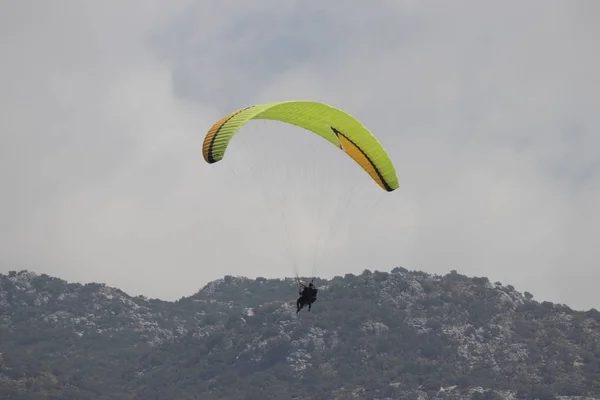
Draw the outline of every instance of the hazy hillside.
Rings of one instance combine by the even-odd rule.
[[[251,279],[228,277],[211,283],[195,294],[172,303],[132,296],[101,284],[76,285],[53,277],[23,271],[0,275],[0,399],[145,399],[200,399],[204,400],[273,399],[511,399],[600,398],[600,314],[597,310],[573,311],[568,306],[535,301],[529,293],[520,294],[510,286],[491,283],[485,278],[468,278],[454,272],[442,277],[397,268],[390,273],[364,271],[359,277],[350,274],[327,281],[315,281],[321,290],[312,312],[295,313],[296,283],[292,280]]]

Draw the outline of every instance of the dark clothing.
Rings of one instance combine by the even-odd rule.
[[[312,282],[308,287],[302,284],[299,284],[304,288],[299,292],[300,296],[297,300],[297,313],[306,305],[308,305],[308,310],[310,313],[312,305],[317,299],[317,295],[318,289],[314,288]]]

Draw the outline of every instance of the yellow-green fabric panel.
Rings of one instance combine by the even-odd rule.
[[[203,148],[204,157],[207,162],[213,163],[221,160],[232,137],[244,124],[253,119],[262,119],[275,120],[291,124],[312,131],[346,152],[377,181],[364,165],[368,160],[372,165],[383,182],[378,184],[389,192],[399,187],[395,169],[387,153],[374,135],[356,119],[346,112],[323,103],[311,101],[286,101],[251,106],[237,111],[228,115],[214,125],[206,136]],[[351,142],[352,149],[345,149],[342,143],[348,143],[338,138],[336,132]],[[356,158],[357,149],[368,159],[361,162]]]

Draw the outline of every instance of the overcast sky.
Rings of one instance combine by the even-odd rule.
[[[443,275],[453,269],[466,275],[485,276],[533,293],[536,299],[564,303],[578,309],[600,308],[600,227],[600,101],[599,2],[595,0],[565,1],[336,1],[140,0],[95,2],[14,0],[0,2],[0,272],[27,269],[77,282],[104,282],[127,292],[171,300],[194,293],[207,282],[227,274],[272,277],[293,276],[292,262],[297,262],[301,273],[311,274],[310,243],[317,243],[324,254],[316,264],[322,277],[401,266]],[[214,122],[228,112],[254,103],[305,98],[330,103],[355,115],[380,139],[396,165],[401,188],[386,194],[336,148],[299,129],[260,121],[235,138],[222,163],[208,166],[201,155],[202,137]],[[336,199],[355,199],[335,220]],[[362,197],[338,197],[354,183]],[[286,189],[308,196],[276,198]],[[284,235],[283,214],[296,237]],[[288,243],[298,256],[286,254]],[[330,205],[317,212],[315,205]]]

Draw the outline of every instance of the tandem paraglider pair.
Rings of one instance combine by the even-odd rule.
[[[229,143],[238,130],[251,120],[275,120],[297,126],[313,132],[344,152],[356,162],[371,178],[378,185],[387,192],[391,192],[399,187],[395,169],[386,151],[375,137],[364,125],[351,115],[339,109],[320,102],[310,101],[283,101],[249,106],[226,115],[214,124],[207,133],[204,139],[202,150],[204,160],[211,165],[222,160]],[[297,314],[306,304],[310,312],[312,304],[316,301],[317,290],[311,282],[307,287],[298,280],[300,287],[300,297],[297,301]]]
[[[304,285],[299,279],[298,282],[300,287],[299,292],[300,297],[297,300],[297,313],[306,305],[308,305],[308,310],[310,313],[313,303],[317,300],[317,296],[318,290],[313,284],[314,278],[308,286]]]

